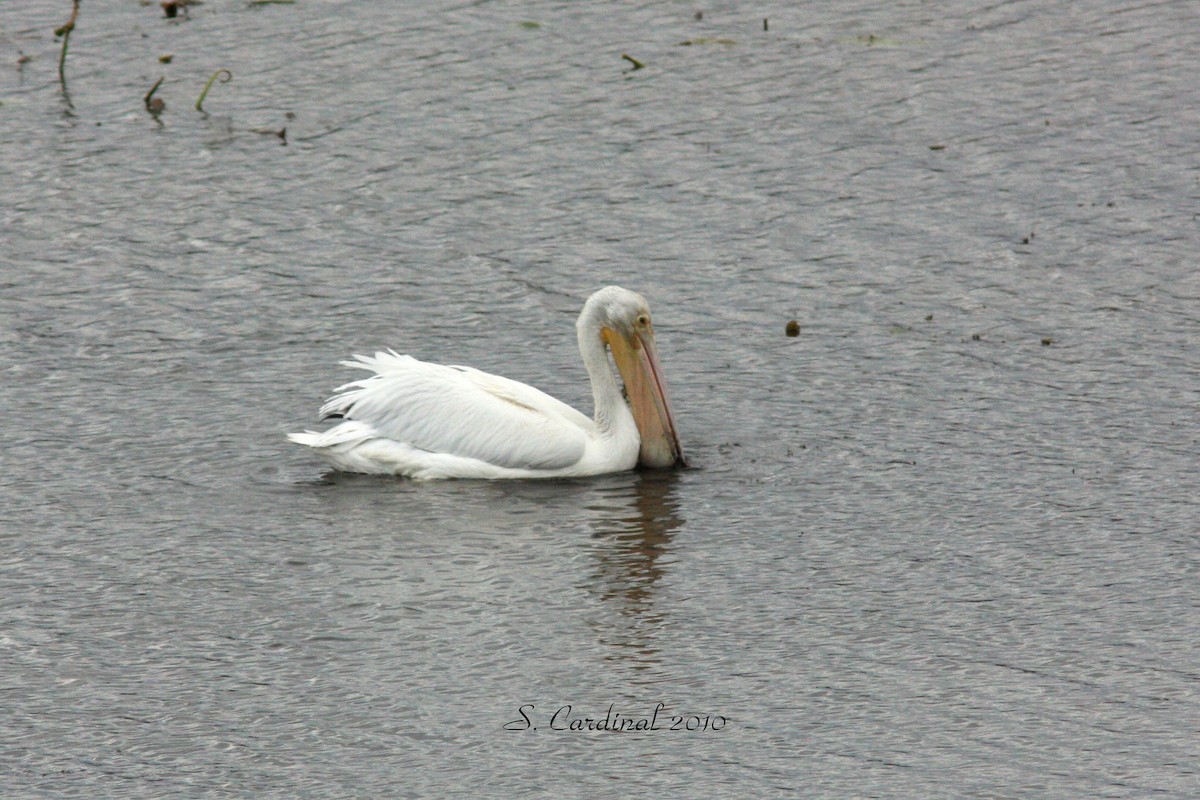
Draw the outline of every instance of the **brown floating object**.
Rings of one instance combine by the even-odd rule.
[[[785,332],[788,337],[795,337],[799,336],[801,328],[797,320],[790,320],[785,327]]]

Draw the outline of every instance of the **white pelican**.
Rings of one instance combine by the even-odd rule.
[[[576,325],[579,348],[592,385],[596,413],[593,420],[533,387],[468,367],[431,364],[391,351],[340,362],[345,366],[370,370],[375,375],[343,385],[320,409],[321,418],[340,418],[344,421],[324,432],[289,433],[289,440],[313,448],[337,470],[422,478],[542,478],[587,476],[628,470],[638,465],[661,468],[684,464],[656,348],[648,304],[642,296],[614,285],[597,291],[586,302]],[[625,398],[618,386],[606,355],[607,347],[624,382]]]

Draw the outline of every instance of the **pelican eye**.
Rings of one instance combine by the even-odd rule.
[[[640,327],[647,327],[650,323],[650,319],[648,315],[643,313],[638,315],[636,319],[636,324]]]

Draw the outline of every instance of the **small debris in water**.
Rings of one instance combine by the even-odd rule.
[[[763,18],[763,28],[764,32],[769,30],[768,18]]]
[[[785,325],[785,332],[788,337],[796,337],[800,335],[801,327],[797,320],[792,319]]]
[[[703,11],[696,11],[694,15],[694,19],[697,21],[701,21],[703,18]]]
[[[1049,346],[1054,343],[1052,337],[1044,337],[1040,340],[1042,346]]]
[[[167,0],[160,3],[166,18],[175,19],[182,9],[185,17],[187,16],[187,8],[190,3],[186,0]]]
[[[973,341],[980,341],[982,337],[980,333],[974,333],[971,337]]]
[[[258,129],[254,129],[252,132],[262,135],[272,135],[277,137],[282,140],[282,144],[286,147],[287,141],[286,135],[288,130],[285,127],[277,130],[268,128]]]
[[[926,321],[932,321],[934,316],[931,312],[925,318]]]
[[[633,65],[631,71],[639,70],[645,67],[644,63],[638,60],[627,54],[622,54],[622,58],[628,61]]]
[[[173,54],[164,54],[159,57],[159,62],[163,64],[170,64],[173,60],[174,57]]]
[[[929,145],[929,149],[932,151],[940,151],[945,149],[947,147],[943,144],[938,144],[934,145]]]
[[[541,28],[541,24],[535,21],[522,21],[518,23],[518,26],[524,29],[533,30]]]

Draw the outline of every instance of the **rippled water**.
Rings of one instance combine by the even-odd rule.
[[[672,790],[687,796],[1192,798],[1200,785],[1200,617],[1197,612],[1200,359],[1197,26],[1188,4],[860,3],[775,9],[744,3],[564,4],[206,3],[171,21],[156,3],[83,4],[60,89],[53,29],[67,19],[68,3],[0,4],[0,401],[6,411],[0,477],[0,788],[5,796],[566,796]],[[571,327],[584,296],[614,282],[649,296],[692,470],[551,483],[427,483],[332,475],[282,436],[311,424],[319,402],[347,376],[338,359],[382,346],[525,379],[584,409],[590,402]],[[659,731],[571,731],[588,718],[652,718]],[[160,75],[165,112],[152,118],[142,98]],[[234,75],[192,109],[207,78],[221,67]]]

